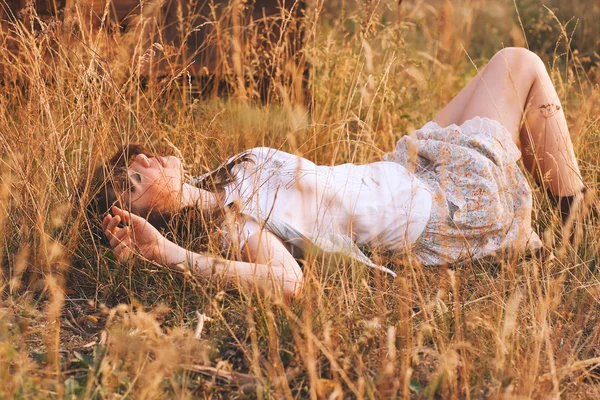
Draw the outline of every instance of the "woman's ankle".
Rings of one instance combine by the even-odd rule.
[[[580,191],[572,195],[556,195],[549,189],[546,190],[548,196],[554,205],[558,207],[560,213],[562,224],[564,225],[572,214],[576,207],[576,204],[580,203],[583,199],[588,190],[585,186]]]

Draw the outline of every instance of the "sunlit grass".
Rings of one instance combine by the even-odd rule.
[[[595,1],[573,1],[573,12],[582,21],[577,31],[563,8],[555,16],[532,1],[518,2],[522,26],[511,1],[502,1],[432,2],[307,2],[303,19],[283,13],[267,20],[274,24],[292,18],[305,28],[281,39],[304,42],[300,56],[291,57],[284,43],[261,52],[255,43],[266,34],[263,25],[234,30],[237,1],[217,9],[207,20],[221,29],[209,39],[225,63],[199,79],[200,68],[186,64],[161,36],[140,35],[144,20],[122,32],[110,23],[90,30],[85,9],[71,11],[61,25],[27,11],[13,18],[2,1],[0,127],[0,397],[235,397],[243,394],[260,398],[526,397],[573,396],[598,398],[600,325],[598,267],[598,226],[585,218],[576,246],[561,241],[559,219],[540,187],[535,192],[535,225],[555,254],[554,259],[515,259],[497,263],[477,262],[454,270],[425,268],[404,259],[373,255],[391,263],[400,277],[394,281],[354,265],[340,265],[334,260],[306,260],[304,293],[291,307],[257,294],[244,294],[222,281],[178,275],[148,263],[116,264],[107,248],[93,243],[81,205],[90,195],[84,179],[121,144],[139,142],[166,154],[182,154],[189,170],[201,175],[237,152],[255,146],[268,146],[303,155],[321,164],[374,161],[393,148],[397,138],[429,121],[500,47],[529,44],[552,69],[552,75],[565,107],[586,181],[593,190],[597,186],[600,127],[597,41],[600,31],[588,14],[597,9]],[[170,234],[183,245],[201,251],[219,251],[214,233],[193,229]],[[198,312],[211,318],[198,333]],[[221,82],[221,97],[211,82]]]

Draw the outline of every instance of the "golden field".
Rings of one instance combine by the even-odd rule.
[[[85,178],[123,143],[142,143],[163,154],[182,155],[189,171],[199,175],[219,165],[225,158],[249,147],[267,146],[302,155],[320,164],[373,162],[392,149],[397,139],[427,122],[465,85],[497,50],[510,46],[529,47],[545,60],[563,103],[586,184],[596,192],[600,162],[600,4],[594,0],[442,0],[289,2],[277,14],[254,16],[254,1],[207,2],[200,20],[194,13],[204,2],[173,2],[176,33],[161,34],[172,27],[158,1],[145,1],[132,12],[125,27],[115,20],[110,2],[94,17],[85,3],[71,1],[55,15],[40,15],[32,2],[24,2],[17,10],[0,0],[0,393],[0,398],[436,398],[600,398],[600,229],[594,217],[585,215],[578,221],[573,245],[562,238],[560,219],[539,185],[535,185],[535,227],[555,256],[551,258],[515,258],[499,262],[477,262],[454,269],[431,269],[397,257],[372,254],[399,272],[396,280],[331,260],[306,260],[304,293],[290,306],[261,295],[240,293],[234,285],[172,273],[156,265],[140,262],[123,265],[115,262],[109,250],[92,240],[93,223],[85,219],[81,205],[90,195]],[[176,228],[168,235],[180,244],[201,251],[218,251],[213,232],[204,232],[201,220],[192,229]],[[206,48],[188,49],[185,40],[171,40],[206,28]],[[592,196],[590,207],[597,208],[598,199]]]

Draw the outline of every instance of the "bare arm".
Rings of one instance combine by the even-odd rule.
[[[262,265],[267,267],[276,282],[281,282],[284,296],[289,297],[294,297],[299,294],[302,288],[303,280],[303,273],[298,263],[286,248],[280,239],[270,232],[263,230],[250,236],[246,242],[242,251],[242,260],[253,265]]]
[[[196,276],[210,276],[216,274],[238,282],[244,289],[251,289],[256,286],[263,290],[272,290],[286,298],[292,298],[300,292],[302,285],[302,272],[298,264],[278,238],[267,232],[256,233],[249,238],[242,252],[244,261],[233,261],[189,251],[168,240],[144,219],[114,206],[113,211],[114,216],[108,214],[103,221],[104,231],[117,258],[121,260],[127,260],[133,255],[135,250],[144,257],[172,269],[179,264],[187,265]],[[121,220],[130,226],[123,228],[117,227]]]
[[[167,258],[163,264],[168,265],[175,265],[185,261],[195,275],[202,276],[209,276],[217,274],[236,281],[245,289],[251,290],[256,286],[263,291],[274,291],[277,296],[282,295],[287,299],[293,298],[300,293],[302,286],[302,272],[298,264],[278,239],[268,232],[260,232],[250,237],[242,253],[244,257],[243,261],[233,261],[191,252],[171,242],[171,249],[166,252]]]

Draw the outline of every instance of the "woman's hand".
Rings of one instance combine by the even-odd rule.
[[[111,211],[115,215],[108,214],[103,220],[102,224],[105,235],[109,241],[115,255],[119,261],[127,261],[136,252],[140,255],[149,260],[161,263],[165,261],[167,255],[166,253],[170,243],[156,228],[143,218],[114,206]],[[122,227],[117,226],[122,222],[128,226]]]

